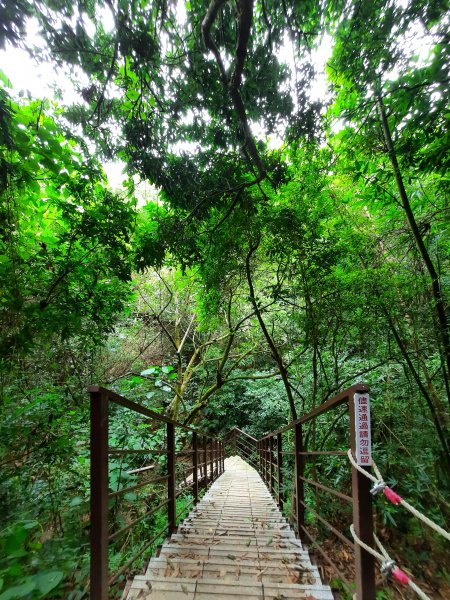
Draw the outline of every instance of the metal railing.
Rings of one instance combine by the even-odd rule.
[[[257,439],[236,427],[234,427],[224,438],[226,456],[237,455],[241,456],[241,457],[255,468],[258,469],[258,462]]]
[[[305,428],[324,415],[344,406],[349,410],[337,414],[330,427],[335,426],[347,413],[349,417],[349,445],[355,457],[357,443],[354,398],[355,394],[368,394],[369,387],[360,383],[347,389],[298,419],[258,440],[235,427],[227,436],[225,443],[227,456],[235,452],[257,469],[280,508],[289,510],[288,518],[301,541],[315,548],[344,584],[351,595],[356,587],[357,600],[375,600],[375,568],[374,557],[344,534],[345,528],[336,522],[351,518],[357,535],[366,545],[373,546],[373,525],[372,500],[370,480],[349,464],[347,455],[348,447],[327,449],[311,449],[311,430],[305,437]],[[342,545],[354,554],[355,582],[350,582],[338,568],[319,541],[308,522],[314,522],[315,529],[326,531],[333,536],[333,543]],[[329,481],[320,481],[317,475],[329,470],[322,468],[328,459],[348,461],[348,478],[340,489],[331,486]],[[323,510],[323,494],[333,497],[332,504],[328,499]],[[332,512],[334,524],[324,517],[324,512]],[[369,472],[371,467],[361,467]],[[344,507],[350,505],[349,510]]]
[[[206,489],[224,470],[224,443],[133,402],[110,390],[97,386],[89,386],[91,412],[90,417],[91,428],[90,447],[90,490],[91,555],[90,564],[90,600],[108,600],[110,587],[129,571],[132,565],[164,535],[171,535],[176,528],[181,513],[177,514],[177,498],[189,492],[193,499],[183,506],[183,511],[198,502],[200,489]],[[147,434],[149,443],[159,435],[160,447],[119,448],[109,446],[109,410],[111,404],[122,407],[145,418],[144,422],[151,431]],[[150,537],[134,556],[130,557],[113,575],[109,571],[109,545],[131,531],[135,525],[149,520],[158,514],[167,507],[165,527]],[[133,475],[142,474],[144,481],[111,491],[109,477],[109,455],[154,456],[154,464],[132,471]],[[163,490],[144,498],[145,511],[130,522],[117,527],[114,531],[110,531],[110,505],[126,494],[133,494],[147,486],[152,486],[152,492],[160,486],[166,486]],[[182,475],[181,481],[177,481],[177,475]],[[190,464],[186,472],[186,459]],[[156,477],[147,478],[155,472]]]

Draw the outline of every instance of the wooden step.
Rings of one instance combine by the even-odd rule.
[[[155,576],[198,578],[220,579],[231,580],[248,579],[265,582],[282,583],[287,579],[292,583],[320,583],[320,578],[317,567],[311,565],[309,560],[299,563],[290,564],[275,562],[266,565],[257,560],[253,562],[231,562],[227,559],[211,557],[203,561],[183,558],[176,556],[172,558],[164,557],[153,558],[150,562],[146,572],[146,577],[151,578]]]
[[[184,535],[195,536],[209,539],[213,539],[219,537],[238,538],[247,536],[256,538],[269,540],[275,537],[279,539],[295,541],[298,546],[301,547],[301,542],[293,533],[290,529],[279,529],[272,531],[256,528],[241,528],[237,527],[223,528],[220,525],[213,528],[206,528],[197,526],[194,524],[185,524],[178,529],[178,535]]]
[[[275,532],[271,534],[266,532],[262,535],[255,535],[251,532],[234,531],[232,534],[216,534],[216,533],[200,535],[194,531],[190,534],[173,534],[168,544],[188,543],[204,545],[234,544],[235,545],[250,546],[257,545],[261,547],[290,548],[298,548],[302,549],[301,543],[294,537],[283,536]]]
[[[219,583],[215,580],[205,579],[192,580],[186,578],[170,579],[157,576],[150,580],[142,576],[136,576],[126,600],[177,600],[181,598],[192,600],[206,600],[210,598],[217,600],[227,600],[247,598],[266,600],[313,598],[319,600],[333,600],[333,596],[329,587],[319,584],[284,584],[242,581],[238,584],[233,581],[223,581]]]

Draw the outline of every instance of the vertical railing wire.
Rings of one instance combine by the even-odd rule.
[[[295,503],[296,525],[297,533],[301,540],[305,541],[304,533],[303,529],[305,525],[304,490],[304,484],[303,480],[304,474],[304,458],[301,452],[303,452],[303,440],[302,423],[296,423],[294,431],[294,441],[295,463]]]
[[[193,489],[194,505],[198,503],[198,446],[197,433],[193,431],[192,436],[192,456],[193,478]]]
[[[270,436],[269,441],[269,449],[270,471],[270,491],[273,496],[275,491],[274,476],[274,436]]]
[[[167,485],[168,503],[168,535],[170,536],[176,528],[176,485],[175,462],[175,427],[173,423],[167,423],[167,471],[168,481]]]
[[[282,434],[278,432],[277,437],[277,477],[278,499],[278,504],[281,511],[283,510],[284,503],[283,484],[283,475],[282,452]]]
[[[203,441],[203,445],[204,463],[203,461],[204,467],[204,488],[205,490],[208,486],[208,441],[206,436],[204,436]]]

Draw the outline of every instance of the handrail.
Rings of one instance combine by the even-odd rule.
[[[237,427],[234,427],[231,431],[231,432],[236,431],[244,435],[250,439],[256,442],[257,440],[257,439],[246,432]]]
[[[188,507],[197,503],[199,499],[199,487],[206,489],[224,470],[225,447],[224,442],[133,402],[113,391],[96,385],[88,387],[91,409],[90,419],[91,429],[90,443],[91,455],[90,475],[91,543],[90,581],[90,600],[107,600],[109,596],[109,587],[118,581],[120,577],[127,572],[135,561],[163,535],[164,529],[155,535],[129,560],[114,574],[109,575],[108,562],[108,544],[120,537],[138,523],[149,518],[157,512],[167,506],[167,524],[165,529],[169,535],[174,531],[181,513]],[[157,450],[148,448],[136,449],[120,449],[109,446],[109,406],[110,402],[156,421],[166,428],[165,437],[166,441],[165,446]],[[148,455],[166,456],[166,473],[153,479],[109,493],[109,455],[128,455],[136,457]],[[166,498],[153,494],[146,496],[146,511],[131,522],[114,532],[109,533],[109,502],[113,498],[117,501],[127,492],[165,481],[167,486]],[[187,472],[192,472],[187,479],[185,469],[183,477],[184,486],[177,486],[177,456],[181,456],[193,462]],[[190,448],[176,452],[176,431],[182,431],[184,441],[186,433],[190,434]],[[188,491],[194,497],[178,514],[176,508],[177,498]],[[152,500],[156,500],[158,504],[152,506],[148,503]],[[202,438],[201,447],[198,438]],[[155,475],[159,474],[155,468]]]
[[[284,427],[268,434],[260,439],[271,437],[279,433],[283,433],[295,427],[295,425],[306,423],[331,410],[336,408],[344,403],[348,402],[349,396],[355,393],[369,393],[369,386],[362,384],[355,384],[332,398],[326,401],[305,415],[290,423]]]
[[[196,432],[197,430],[186,425],[173,420],[166,416],[151,410],[125,398],[117,393],[113,391],[103,387],[95,385],[88,386],[88,391],[90,394],[97,393],[102,393],[107,395],[109,400],[110,401],[116,404],[134,411],[150,418],[166,423],[171,423],[182,429],[193,432]]]
[[[293,481],[291,516],[294,515],[294,527],[302,542],[311,542],[328,563],[333,566],[339,578],[348,586],[340,571],[308,529],[306,517],[307,510],[329,531],[338,539],[354,550],[356,575],[355,579],[357,600],[375,600],[375,582],[374,557],[362,547],[355,544],[320,514],[319,506],[316,511],[306,500],[305,486],[311,486],[308,498],[321,493],[329,493],[340,502],[351,501],[353,509],[353,521],[356,532],[360,539],[369,546],[373,546],[373,530],[372,497],[370,491],[370,482],[362,473],[370,470],[369,466],[360,467],[361,472],[352,466],[352,487],[351,496],[328,486],[314,479],[309,472],[306,478],[308,460],[325,460],[329,456],[343,456],[347,454],[348,447],[331,451],[308,449],[304,443],[303,426],[324,414],[346,404],[348,408],[350,418],[349,445],[354,456],[360,443],[358,435],[359,427],[356,422],[360,414],[353,399],[362,395],[369,401],[369,389],[367,385],[358,383],[342,391],[308,413],[277,430],[265,435],[258,440],[238,428],[231,429],[230,442],[235,452],[240,453],[245,460],[251,460],[261,475],[271,493],[282,511],[285,501],[285,485],[283,479],[288,474],[287,461],[294,459],[291,473]],[[290,445],[288,451],[283,451],[283,435],[291,431],[295,434],[287,439]],[[248,445],[252,445],[255,449],[249,449],[246,445],[244,452],[239,440],[245,440]],[[257,460],[252,460],[256,452]],[[347,589],[353,596],[353,590]]]
[[[233,427],[224,438],[226,448],[231,446],[233,454],[239,454],[247,461],[257,468],[257,439],[246,432],[237,427]],[[227,453],[231,455],[231,452]]]

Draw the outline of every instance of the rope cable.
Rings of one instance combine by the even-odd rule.
[[[415,584],[407,574],[398,567],[396,563],[389,555],[381,543],[377,536],[373,534],[375,542],[380,551],[379,552],[365,543],[356,535],[353,523],[350,527],[351,534],[355,542],[370,554],[380,561],[381,565],[380,569],[382,574],[386,576],[391,576],[400,583],[408,586],[423,600],[432,600],[429,596],[422,591],[420,587]]]
[[[372,465],[376,475],[376,476],[373,475],[356,463],[350,449],[348,451],[348,457],[353,467],[372,481],[374,485],[371,490],[371,494],[375,495],[381,491],[390,502],[395,505],[401,505],[407,510],[413,514],[416,518],[420,520],[445,538],[450,541],[450,533],[437,524],[406,501],[386,484],[374,460]]]

